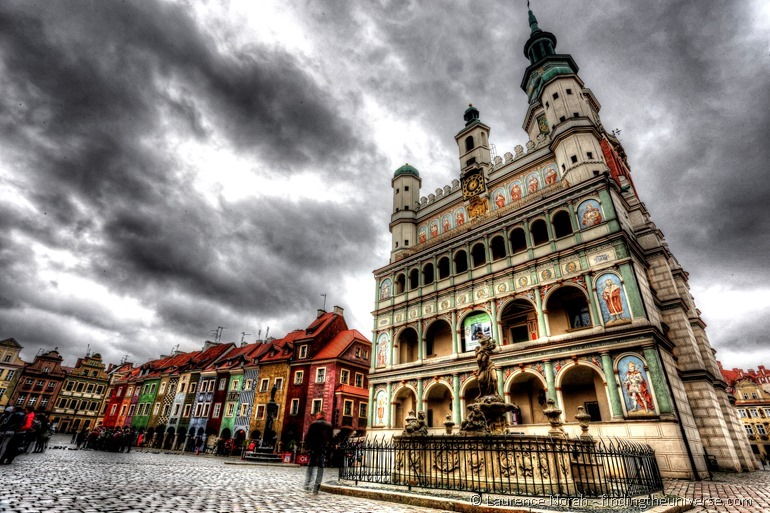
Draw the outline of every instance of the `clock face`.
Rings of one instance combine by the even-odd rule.
[[[465,197],[471,196],[475,196],[483,192],[485,188],[484,179],[480,172],[478,172],[466,177],[463,181],[463,192]]]

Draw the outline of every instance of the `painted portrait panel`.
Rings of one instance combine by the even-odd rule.
[[[590,199],[581,203],[578,208],[578,219],[582,230],[599,224],[604,221],[601,206],[597,200]]]
[[[454,227],[451,214],[447,214],[442,216],[441,221],[442,233],[445,233],[449,231]]]
[[[543,173],[545,185],[551,185],[557,183],[559,178],[557,169],[555,165],[550,165],[543,169]]]
[[[538,191],[542,188],[541,178],[539,172],[534,172],[527,175],[526,181],[527,193],[530,194],[536,193]]]
[[[440,220],[436,219],[430,222],[429,227],[430,233],[430,237],[433,238],[437,237],[439,234],[439,221]]]
[[[512,202],[521,200],[524,194],[521,182],[519,180],[515,180],[510,184],[508,188],[509,192],[509,196]]]
[[[375,404],[374,425],[381,426],[385,425],[385,417],[387,410],[387,399],[385,390],[379,390],[376,395]]]
[[[483,336],[492,336],[492,330],[491,317],[486,313],[480,312],[469,316],[463,321],[464,337],[464,351],[470,351],[475,349],[479,344],[479,339]]]
[[[380,368],[386,366],[389,358],[389,347],[390,339],[387,333],[381,333],[377,339],[376,348],[375,363],[375,367]]]
[[[389,278],[385,278],[387,279],[382,280],[380,287],[380,300],[390,299],[392,292],[392,280]]]
[[[427,240],[427,227],[425,226],[421,226],[418,230],[418,243],[422,244],[426,242]]]
[[[644,363],[639,356],[633,355],[625,355],[618,362],[618,374],[621,386],[625,408],[628,416],[640,416],[657,415],[652,395],[652,390],[648,375],[645,369]]]
[[[623,285],[619,277],[613,273],[606,273],[596,278],[596,291],[599,299],[600,307],[605,326],[610,326],[630,322],[631,318]]]
[[[455,222],[455,226],[460,227],[458,226],[462,226],[465,223],[467,218],[467,214],[464,207],[461,207],[454,212]]]
[[[493,209],[499,209],[504,207],[506,203],[506,193],[504,188],[498,188],[493,192],[492,197],[492,201],[494,206]]]

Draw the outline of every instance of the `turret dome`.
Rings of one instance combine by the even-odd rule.
[[[394,173],[394,177],[402,175],[411,175],[419,177],[419,171],[415,168],[407,163],[397,169]]]

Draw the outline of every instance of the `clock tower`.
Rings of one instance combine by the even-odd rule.
[[[458,146],[461,172],[462,197],[469,203],[468,210],[470,217],[474,218],[487,212],[488,208],[486,183],[491,169],[491,155],[489,141],[490,128],[480,121],[480,112],[471,103],[464,113],[465,126],[455,137]]]

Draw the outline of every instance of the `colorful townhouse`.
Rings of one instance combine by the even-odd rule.
[[[133,368],[133,364],[129,362],[124,362],[118,365],[109,365],[107,372],[109,379],[108,390],[105,395],[104,406],[102,410],[102,425],[109,427],[122,426],[122,422],[125,417],[127,407],[121,411],[121,406],[127,386],[123,381],[128,374]]]
[[[58,397],[52,408],[51,419],[58,424],[58,432],[70,433],[85,429],[91,429],[99,424],[109,382],[109,377],[99,352],[78,359],[74,367],[70,368],[63,367],[67,375]]]
[[[255,396],[259,375],[259,362],[262,356],[266,354],[272,345],[259,342],[256,349],[247,357],[243,367],[243,383],[238,398],[238,405],[235,412],[234,427],[235,437],[238,441],[242,438],[258,439],[259,434],[251,429],[251,418],[254,410]]]
[[[63,383],[66,378],[66,370],[62,365],[62,357],[56,349],[35,356],[34,362],[22,368],[20,376],[11,398],[11,405],[37,410],[47,410],[56,402]],[[55,416],[50,419],[54,423],[59,419]]]
[[[244,378],[245,366],[252,362],[252,355],[258,354],[263,344],[253,343],[251,344],[243,344],[239,347],[231,350],[221,359],[216,363],[219,375],[227,375],[228,381],[224,397],[214,399],[215,404],[219,401],[223,401],[223,406],[221,414],[221,423],[219,427],[219,436],[224,439],[235,437],[239,443],[245,440],[247,432],[241,428],[236,434],[235,429],[236,420],[241,409],[241,397],[243,392],[252,390],[254,378]],[[251,402],[244,402],[243,407],[248,410]]]
[[[8,338],[0,341],[0,408],[4,407],[10,403],[12,394],[21,375],[23,368],[26,364],[20,357],[20,353],[22,346],[13,338]]]
[[[735,368],[729,370],[722,367],[721,362],[718,362],[719,369],[728,386],[727,391],[731,403],[737,410],[737,414],[750,445],[753,454],[756,459],[770,460],[770,371],[760,364],[757,370],[753,369],[746,370]]]

